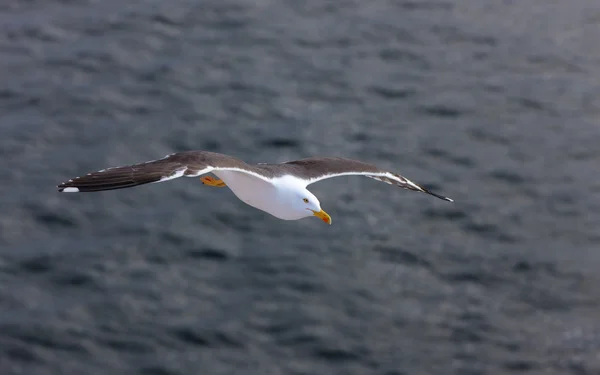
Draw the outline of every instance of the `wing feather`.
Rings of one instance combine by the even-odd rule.
[[[161,159],[132,165],[109,168],[87,174],[83,176],[74,178],[62,183],[57,186],[59,192],[91,192],[127,188],[150,183],[162,182],[184,176],[189,177],[196,177],[214,170],[221,170],[225,169],[246,171],[251,174],[254,168],[242,161],[227,155],[204,151],[190,151],[171,154]]]
[[[205,151],[188,151],[168,155],[161,159],[132,165],[108,168],[71,179],[58,185],[59,192],[91,192],[127,188],[150,183],[162,182],[181,177],[195,177],[216,170],[233,170],[249,174],[253,176],[267,181],[271,178],[289,174],[293,175],[307,181],[307,185],[329,178],[348,175],[361,175],[406,189],[426,193],[446,201],[452,201],[452,199],[437,194],[413,182],[401,175],[383,170],[374,165],[351,159],[331,157],[308,158],[279,164],[261,164],[252,166],[236,158],[227,155]]]
[[[307,185],[329,178],[350,175],[361,175],[406,189],[414,191],[421,192],[434,196],[440,199],[453,202],[453,200],[449,198],[435,193],[411,181],[402,175],[383,170],[374,165],[355,160],[343,158],[325,157],[319,157],[315,158],[309,158],[283,163],[287,167],[292,166],[294,169],[294,174],[298,174],[304,179],[308,181]]]

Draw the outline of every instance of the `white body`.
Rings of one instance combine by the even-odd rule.
[[[219,177],[239,199],[251,206],[268,213],[280,219],[287,220],[296,220],[314,215],[314,211],[319,212],[321,209],[319,201],[311,192],[306,189],[306,182],[297,178],[290,176],[285,176],[275,179],[270,183],[262,179],[253,176],[247,173],[230,170],[215,170],[211,172]],[[303,201],[304,198],[309,199],[308,204]]]

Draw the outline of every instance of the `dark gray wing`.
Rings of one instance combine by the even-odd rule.
[[[362,175],[380,181],[395,185],[405,189],[426,193],[446,201],[452,201],[452,199],[436,194],[421,186],[398,174],[383,170],[374,165],[355,160],[333,157],[313,157],[279,164],[283,172],[287,171],[288,173],[306,180],[308,185],[324,179],[340,176],[351,175]]]
[[[216,169],[226,169],[253,172],[255,168],[238,159],[227,155],[205,151],[189,151],[171,154],[161,159],[132,165],[109,168],[74,178],[62,183],[57,186],[59,192],[91,192],[132,187],[144,184],[165,181],[184,176],[193,177],[208,173]]]

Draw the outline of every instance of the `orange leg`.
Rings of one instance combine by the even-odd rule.
[[[199,179],[206,185],[216,187],[226,187],[226,185],[222,180],[213,178],[213,177],[208,176],[204,176]]]

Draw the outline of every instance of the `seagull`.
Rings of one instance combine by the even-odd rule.
[[[168,155],[161,159],[149,161],[143,163],[104,169],[71,179],[56,186],[59,192],[93,192],[133,187],[140,185],[167,181],[181,177],[199,177],[203,184],[215,187],[228,187],[240,200],[253,207],[268,213],[282,220],[296,220],[314,216],[331,225],[332,218],[322,209],[318,198],[307,189],[308,185],[328,178],[351,175],[360,175],[413,191],[425,193],[446,201],[453,202],[450,198],[436,194],[400,175],[360,161],[336,157],[313,157],[276,164],[268,164],[264,163],[252,165],[228,155],[206,151],[185,151]],[[202,176],[211,173],[218,177]]]

